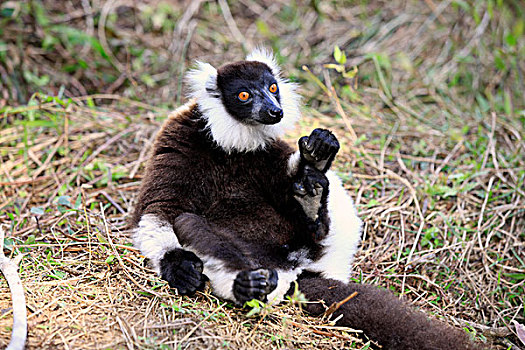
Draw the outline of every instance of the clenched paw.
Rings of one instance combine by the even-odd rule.
[[[203,290],[207,278],[203,273],[203,263],[194,253],[181,249],[175,249],[166,253],[160,262],[160,268],[161,276],[172,288],[176,288],[179,294],[184,295],[189,295],[193,294],[198,290]]]
[[[277,286],[278,276],[276,271],[272,269],[262,269],[243,271],[238,273],[234,281],[233,288],[233,293],[238,302],[242,304],[253,299],[257,299],[264,302],[267,302],[267,295],[273,291]]]
[[[322,213],[327,211],[325,206],[323,209],[323,198],[326,199],[328,192],[329,181],[324,173],[317,169],[309,165],[305,165],[301,172],[298,175],[298,179],[293,185],[293,190],[296,201],[300,204],[307,219],[308,228],[312,235],[313,239],[317,242],[323,239],[328,233],[329,222],[327,217]]]
[[[307,196],[312,197],[317,197],[322,195],[328,188],[329,182],[325,174],[313,167],[309,165],[305,165],[300,174],[298,180],[293,184],[295,196],[303,197]]]
[[[338,140],[329,130],[317,128],[313,130],[310,136],[305,136],[300,138],[298,143],[301,156],[306,162],[312,165],[319,170],[323,172],[327,171],[336,155],[340,147]]]
[[[322,202],[323,194],[327,193],[329,183],[325,174],[310,165],[305,165],[301,172],[300,172],[297,180],[293,185],[294,198],[298,201],[307,217],[313,221],[318,220],[319,212]]]

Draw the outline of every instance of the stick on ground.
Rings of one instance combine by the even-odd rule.
[[[5,233],[1,225],[0,228],[0,269],[8,282],[12,297],[13,319],[13,323],[11,340],[6,350],[18,350],[24,349],[27,335],[27,320],[26,303],[24,291],[18,272],[18,264],[20,259],[11,260],[5,256],[3,250]]]

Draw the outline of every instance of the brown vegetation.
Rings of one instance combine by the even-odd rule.
[[[195,58],[217,64],[242,58],[243,51],[260,42],[275,49],[286,73],[301,83],[306,117],[287,139],[292,143],[318,125],[334,130],[343,145],[336,165],[365,222],[365,239],[355,265],[355,281],[384,285],[431,316],[468,329],[492,348],[520,347],[511,321],[524,323],[525,245],[525,165],[523,77],[525,67],[522,12],[519,2],[452,5],[446,2],[314,2],[289,5],[287,1],[194,2],[72,1],[25,1],[0,3],[0,223],[6,224],[5,255],[24,255],[19,268],[28,301],[29,349],[160,348],[364,348],[368,341],[357,332],[331,327],[328,321],[308,317],[289,304],[260,310],[254,318],[205,292],[192,298],[177,296],[145,266],[143,259],[132,246],[124,225],[133,204],[151,141],[169,109],[184,101],[181,76]],[[8,343],[12,321],[9,290],[3,278],[0,282],[0,347]],[[332,63],[335,44],[346,53],[346,71],[358,67],[357,77],[346,77],[322,64]]]

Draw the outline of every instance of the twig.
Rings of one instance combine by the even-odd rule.
[[[183,33],[188,31],[190,22],[194,16],[198,13],[201,4],[205,0],[195,0],[190,2],[181,18],[179,20],[173,32],[172,37],[172,41],[167,49],[175,55],[181,50],[183,49],[182,44],[182,39]]]
[[[217,312],[223,308],[227,303],[225,302],[219,306],[212,312],[208,315],[198,324],[193,328],[180,340],[179,345],[184,343],[202,324],[210,318]]]
[[[458,63],[460,59],[468,56],[472,50],[479,42],[490,21],[490,17],[489,11],[486,11],[479,25],[476,29],[471,39],[464,47],[460,52],[455,54],[453,58],[443,69],[440,73],[441,77],[447,76],[447,74],[457,67]]]
[[[101,202],[100,204],[101,216],[107,236],[107,240],[113,251],[113,253],[123,270],[127,277],[139,288],[145,292],[149,293],[156,296],[160,298],[161,296],[157,293],[152,290],[149,290],[136,281],[129,273],[127,269],[128,269],[118,251],[111,237],[111,233],[105,216],[103,204]]]
[[[458,322],[464,327],[471,327],[479,330],[486,336],[497,338],[507,337],[512,334],[512,330],[507,327],[493,327],[477,323],[471,320],[465,320],[457,317],[451,316],[447,316],[457,322]]]
[[[351,299],[357,296],[358,292],[356,291],[354,291],[354,292],[341,301],[337,302],[335,302],[332,304],[330,306],[325,312],[323,316],[324,317],[329,317],[343,305]]]
[[[3,249],[5,233],[1,225],[0,226],[0,269],[8,283],[12,294],[13,322],[11,340],[6,350],[15,350],[24,349],[27,335],[27,318],[26,303],[23,286],[18,273],[18,264],[23,256],[22,254],[18,255],[14,260],[11,260],[4,255]]]
[[[456,153],[460,150],[463,145],[464,140],[462,140],[456,144],[453,149],[445,158],[435,171],[433,175],[433,179],[431,181],[430,185],[432,186],[436,183],[443,168],[449,163],[452,158],[456,156]],[[481,167],[484,168],[484,166]]]
[[[1,182],[0,180],[0,186],[13,186],[17,187],[18,186],[30,184],[33,185],[37,182],[48,180],[52,177],[50,176],[44,176],[37,178],[28,180],[24,180],[8,182]]]
[[[339,114],[343,120],[347,129],[350,133],[351,138],[354,143],[357,141],[357,135],[354,130],[348,117],[342,107],[336,92],[332,85],[331,90],[313,74],[306,65],[303,65],[302,68],[317,85],[321,87],[321,88],[326,94],[330,99]]]
[[[100,195],[101,193],[121,214],[126,214],[126,212],[111,196],[105,191],[100,191]]]
[[[167,113],[166,109],[161,108],[138,101],[131,100],[131,99],[114,94],[91,94],[93,95],[88,95],[76,97],[71,98],[71,100],[79,103],[89,99],[93,100],[98,99],[103,99],[116,100],[120,102],[141,108],[148,110],[152,110],[156,112],[163,113]],[[51,103],[47,105],[53,105]]]
[[[443,26],[447,24],[447,22],[443,17],[440,12],[438,14],[438,10],[436,6],[433,2],[432,0],[425,0],[425,2],[430,9],[431,9],[433,14]]]
[[[480,251],[483,255],[484,260],[485,259],[487,255],[482,243],[481,239],[482,227],[482,223],[487,203],[490,196],[493,183],[494,179],[495,179],[493,175],[489,180],[488,188],[487,189],[486,194],[481,210],[477,225],[477,238],[480,249]],[[490,274],[490,272],[486,264],[483,264],[486,271]]]
[[[111,64],[120,72],[125,72],[126,68],[114,55],[110,47],[109,47],[105,33],[106,20],[112,9],[120,5],[121,5],[122,1],[116,0],[111,0],[106,2],[102,8],[98,25],[98,33],[99,41]]]
[[[242,45],[244,49],[251,49],[250,45],[246,40],[244,36],[239,29],[232,15],[228,5],[225,0],[218,0],[221,9],[225,20],[228,26],[230,31],[235,39]]]
[[[104,144],[99,147],[83,162],[79,168],[81,168],[86,165],[88,164],[97,157],[100,153],[106,149],[112,144],[121,138],[126,134],[138,129],[138,126],[131,126],[120,132],[106,141]]]
[[[317,330],[298,323],[290,320],[288,320],[285,322],[294,326],[313,333],[320,335],[329,337],[333,337],[345,340],[354,340],[354,339],[337,334],[332,332]]]
[[[81,0],[82,8],[83,8],[86,19],[85,18],[87,30],[86,31],[89,36],[93,36],[94,34],[94,22],[93,11],[89,0]],[[88,42],[86,42],[79,55],[81,57],[85,57],[85,55],[87,55],[91,48]]]

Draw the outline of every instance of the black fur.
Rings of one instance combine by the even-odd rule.
[[[301,156],[302,159],[304,159],[306,164],[310,164],[319,170],[325,172],[328,170],[340,147],[338,140],[329,130],[316,128],[313,131],[309,137],[305,136],[300,138],[298,143]]]
[[[233,292],[241,306],[246,302],[255,299],[265,302],[267,301],[267,295],[273,291],[277,287],[278,275],[274,269],[257,269],[259,270],[247,271],[243,271],[239,272],[234,281],[233,288]]]
[[[278,270],[291,270],[300,266],[306,270],[305,261],[315,261],[323,256],[323,248],[319,241],[327,235],[330,221],[327,205],[329,185],[325,175],[339,148],[338,140],[327,130],[317,129],[309,136],[299,141],[301,160],[296,174],[289,176],[288,161],[294,150],[281,140],[269,140],[265,148],[250,152],[226,151],[217,146],[206,126],[206,121],[197,104],[192,103],[189,108],[168,119],[157,136],[142,184],[132,224],[137,227],[144,214],[152,214],[159,220],[172,226],[180,245],[198,253],[198,257],[186,250],[176,249],[169,251],[160,261],[161,276],[182,294],[190,294],[202,288],[204,280],[201,259],[205,262],[212,258],[220,262],[220,268],[237,273],[232,281],[234,297],[239,304],[256,297],[265,300],[279,282]],[[473,349],[465,334],[425,318],[422,314],[414,312],[389,292],[368,285],[348,284],[304,273],[298,280],[301,291],[311,300],[323,300],[328,305],[343,299],[354,291],[358,292],[357,296],[342,306],[335,314],[343,314],[339,324],[360,329],[389,349]],[[270,86],[275,80],[268,66],[257,62],[241,62],[225,66],[218,71],[217,83],[220,97],[227,111],[236,119],[246,123],[271,124],[271,115],[253,116],[251,105],[238,102],[239,89],[249,89],[254,98],[259,96],[256,91]],[[325,310],[319,302],[307,305],[307,311],[320,315]],[[307,252],[306,256],[290,258],[300,252]]]
[[[136,226],[144,214],[153,214],[174,226],[178,239],[183,246],[191,244],[198,251],[224,260],[226,267],[236,270],[254,270],[260,268],[291,268],[294,264],[286,259],[290,252],[306,246],[311,252],[311,258],[319,253],[320,248],[313,240],[315,233],[305,220],[302,208],[295,198],[292,189],[297,178],[290,178],[287,173],[287,161],[294,150],[281,140],[274,141],[264,150],[243,153],[237,152],[228,153],[215,146],[206,129],[206,125],[197,106],[193,105],[189,111],[167,121],[157,138],[142,184],[132,222]]]
[[[277,84],[275,77],[273,76],[269,67],[263,63],[257,62],[238,62],[223,66],[218,71],[218,75],[217,84],[220,91],[220,97],[227,112],[238,120],[248,124],[260,123],[263,124],[274,124],[280,122],[283,116],[283,112],[280,103],[280,98],[278,89],[274,94],[269,91],[269,87],[273,84]],[[238,94],[243,91],[248,92],[251,97],[246,101],[242,101],[238,98]],[[271,95],[275,97],[277,104],[272,101],[267,95]]]
[[[303,208],[303,212],[314,211],[318,213],[314,219],[311,215],[306,215],[303,219],[308,225],[310,232],[314,232],[314,241],[319,241],[324,238],[328,233],[330,221],[328,213],[326,200],[328,195],[328,181],[324,173],[328,170],[340,147],[338,140],[329,130],[317,128],[313,130],[310,135],[301,137],[298,142],[301,159],[297,175],[297,180],[294,184],[294,189],[295,196]]]
[[[298,174],[298,180],[294,183],[293,187],[296,198],[301,205],[306,215],[304,220],[309,226],[310,232],[314,232],[314,241],[319,241],[326,237],[328,233],[330,221],[328,214],[327,205],[328,187],[329,183],[325,174],[312,166],[307,164],[300,168]],[[316,217],[311,217],[314,212]],[[310,212],[312,214],[306,214]]]
[[[203,290],[207,278],[202,274],[203,270],[203,263],[194,253],[181,249],[173,249],[165,254],[160,263],[160,268],[161,276],[172,288],[176,288],[180,294],[192,294],[199,290]]]
[[[312,274],[303,274],[298,280],[299,288],[311,302],[320,300],[324,302],[308,303],[304,306],[307,311],[315,315],[322,315],[331,304],[343,300],[354,292],[358,294],[345,303],[331,316],[332,320],[342,315],[336,325],[347,326],[356,329],[363,330],[368,337],[382,345],[384,349],[393,350],[469,350],[482,349],[480,345],[473,344],[463,332],[452,328],[443,323],[428,319],[423,313],[414,310],[400,300],[390,292],[370,285],[353,283],[345,284],[338,281],[317,277]]]

